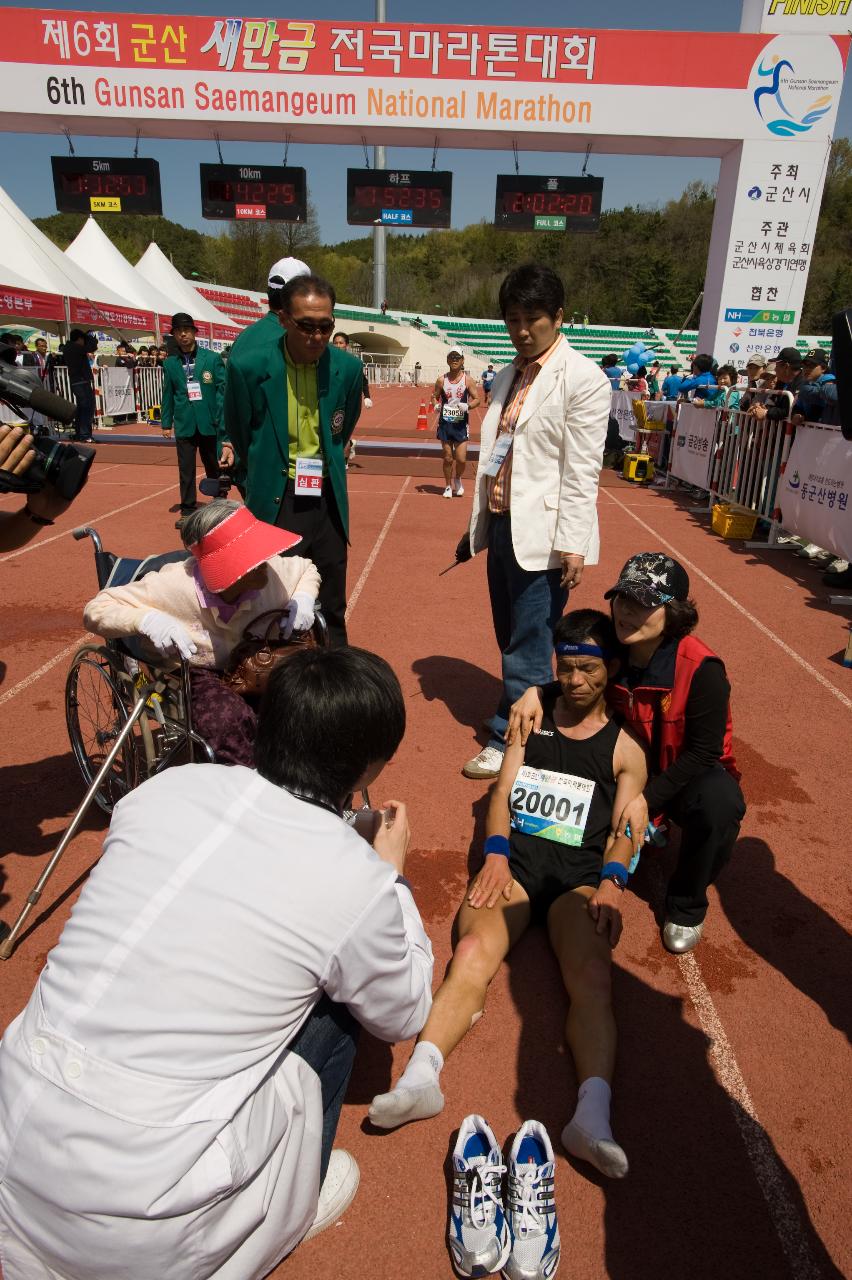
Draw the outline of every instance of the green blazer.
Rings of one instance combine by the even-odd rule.
[[[236,343],[228,363],[222,442],[232,444],[239,465],[246,470],[246,505],[257,518],[275,525],[287,481],[289,465],[288,405],[284,343],[286,335],[282,332],[279,342],[271,346],[251,344],[239,351]],[[362,400],[362,365],[353,355],[329,345],[318,361],[317,369],[321,451],[347,538],[349,525],[344,448],[360,416]]]
[[[236,338],[229,353],[229,361],[236,355],[241,359],[245,358],[249,352],[258,349],[266,350],[270,347],[277,345],[284,331],[276,313],[269,310],[261,319],[246,327]]]
[[[163,363],[163,385],[161,401],[161,421],[164,429],[173,429],[176,437],[190,437],[197,431],[203,435],[218,435],[222,420],[226,376],[224,363],[219,355],[199,346],[195,354],[195,380],[201,384],[202,400],[189,401],[183,359],[179,356],[170,356]]]

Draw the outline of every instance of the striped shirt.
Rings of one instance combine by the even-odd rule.
[[[529,358],[517,355],[513,361],[516,372],[514,381],[504,404],[498,428],[498,434],[506,432],[513,434],[531,386],[543,367],[565,339],[560,332],[552,346],[535,358]],[[486,488],[489,511],[493,514],[507,514],[510,510],[512,461],[514,451],[510,449],[497,475],[486,477]]]

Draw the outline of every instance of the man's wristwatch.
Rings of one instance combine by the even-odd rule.
[[[601,876],[599,886],[606,881],[608,881],[616,885],[622,892],[625,890],[626,886],[618,876],[614,873],[610,873]]]
[[[627,867],[620,863],[613,861],[607,863],[602,867],[599,884],[607,880],[617,885],[618,888],[623,891],[626,887],[628,880],[629,873]]]

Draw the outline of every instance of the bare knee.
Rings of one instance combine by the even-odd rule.
[[[610,1003],[612,987],[610,960],[601,955],[589,955],[580,959],[574,964],[563,966],[563,976],[566,987],[573,1003]]]
[[[486,987],[492,979],[502,959],[486,941],[483,937],[475,932],[471,932],[460,939],[454,951],[451,966],[452,975],[468,981],[478,986]]]

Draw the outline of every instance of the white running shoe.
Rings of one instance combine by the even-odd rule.
[[[360,1173],[357,1163],[352,1155],[343,1149],[334,1149],[331,1154],[325,1178],[320,1192],[315,1219],[304,1239],[308,1240],[319,1234],[339,1219],[354,1199],[360,1180]]]
[[[495,778],[499,774],[503,760],[503,753],[498,748],[491,746],[486,746],[478,755],[467,762],[463,767],[462,772],[466,777],[475,779],[484,778]]]
[[[453,495],[452,485],[448,485],[444,491],[444,498],[451,498]]]
[[[463,1120],[453,1154],[453,1185],[448,1228],[448,1241],[455,1270],[462,1277],[477,1277],[497,1273],[506,1263],[511,1245],[508,1226],[503,1210],[501,1194],[501,1179],[505,1171],[500,1148],[491,1129],[480,1115],[470,1115]]]
[[[464,488],[460,480],[456,478],[453,483],[453,490],[454,496],[459,497],[464,495]]]
[[[557,1272],[560,1256],[560,1242],[554,1194],[555,1156],[546,1129],[538,1121],[527,1121],[521,1127],[514,1140],[508,1163],[506,1209],[511,1239],[511,1253],[502,1271],[506,1280],[548,1280]]]

